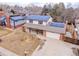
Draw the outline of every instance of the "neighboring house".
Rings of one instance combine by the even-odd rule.
[[[31,15],[27,16],[26,20],[26,24],[31,24],[32,25],[33,24],[35,28],[35,26],[39,26],[39,28],[43,25],[44,26],[45,26],[49,23],[47,22],[52,22],[52,18],[49,16],[36,15]],[[28,31],[31,32],[38,34],[42,34],[43,36],[44,32],[42,29],[41,29],[34,28],[26,26],[28,27]]]
[[[4,21],[6,17],[4,16],[0,16],[0,20],[3,21]]]
[[[27,18],[26,23],[28,23],[39,24],[43,25],[47,25],[48,22],[52,22],[52,18],[49,16],[36,15],[31,15],[27,16],[26,20]]]
[[[14,29],[21,26],[25,24],[26,21],[24,16],[1,16],[0,19],[0,25],[2,26],[6,26],[6,27]]]
[[[24,24],[25,22],[25,18],[22,16],[5,16],[1,18],[5,23],[6,25],[6,27],[14,29]]]
[[[11,19],[10,20],[11,28],[15,28],[20,26],[24,24],[25,24],[26,20],[25,20],[24,16],[14,16],[9,18]]]
[[[0,26],[4,26],[5,24],[5,19],[4,12],[1,8],[0,11]]]
[[[29,15],[31,16],[27,16],[26,25],[24,25],[28,28],[26,30],[31,33],[42,35],[43,35],[50,38],[54,38],[54,36],[57,36],[59,37],[56,39],[60,39],[61,35],[63,37],[65,33],[66,29],[65,23],[60,23],[52,22],[52,18],[50,16],[46,16],[34,15]],[[56,38],[57,37],[55,37],[55,38]]]
[[[4,16],[0,16],[0,26],[6,26],[6,19],[5,21],[6,17]]]

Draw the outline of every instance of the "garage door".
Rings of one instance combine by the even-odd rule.
[[[46,32],[46,37],[48,37],[54,39],[58,39],[59,41],[60,35],[60,34],[48,32]]]

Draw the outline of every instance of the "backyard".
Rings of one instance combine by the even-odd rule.
[[[12,32],[11,30],[4,28],[6,29],[4,29],[0,27],[0,37],[8,34]]]
[[[15,31],[5,36],[2,36],[0,39],[3,41],[0,42],[0,46],[9,50],[17,54],[18,55],[22,55],[20,56],[27,55],[31,55],[35,49],[36,49],[40,42],[40,39],[35,36],[30,34],[26,32],[24,32],[23,33],[22,28],[18,28],[20,29],[13,30]],[[0,32],[2,32],[1,30]]]

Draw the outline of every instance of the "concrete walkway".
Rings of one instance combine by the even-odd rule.
[[[0,47],[0,56],[19,56],[14,53],[4,48]]]
[[[71,46],[68,46],[69,44],[67,44],[64,42],[59,40],[56,40],[56,39],[45,38],[43,37],[43,39],[46,39],[46,41],[43,46],[41,47],[41,49],[39,49],[40,48],[40,44],[37,49],[35,50],[35,52],[32,54],[32,56],[74,56],[75,54],[73,52],[71,48],[72,45]],[[42,38],[42,37],[41,37]]]

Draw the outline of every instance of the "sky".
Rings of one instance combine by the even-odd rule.
[[[0,3],[6,4],[4,3],[8,4],[13,5],[15,4],[24,6],[29,4],[32,3],[39,3],[43,5],[43,4],[48,3],[54,3],[65,2],[63,3],[69,2],[74,3],[75,2],[79,2],[79,0],[65,0],[67,1],[63,0],[0,0]]]

